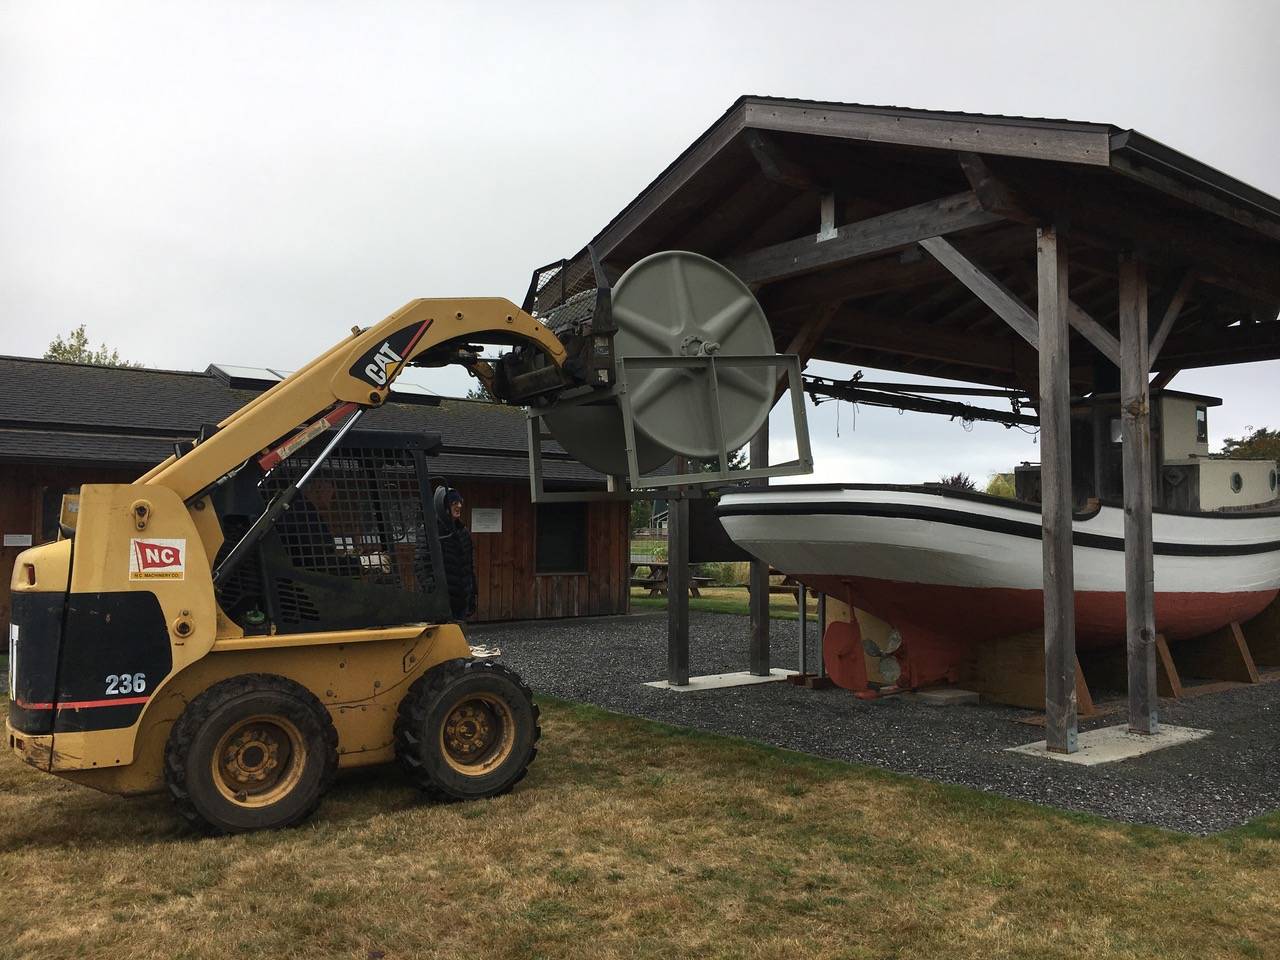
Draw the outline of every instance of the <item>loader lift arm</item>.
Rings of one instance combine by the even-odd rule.
[[[566,348],[546,326],[504,298],[459,298],[455,299],[415,299],[372,327],[353,330],[351,335],[223,420],[211,434],[202,437],[191,449],[170,457],[143,475],[137,482],[170,488],[183,500],[190,501],[258,454],[264,471],[314,437],[364,410],[384,404],[395,379],[408,365],[436,366],[459,361],[502,398],[517,402],[529,398],[495,385],[495,369],[465,349],[473,341],[537,347],[555,372],[564,370]],[[563,384],[542,382],[541,390],[571,385],[567,377]]]

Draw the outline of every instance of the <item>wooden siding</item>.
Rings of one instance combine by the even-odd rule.
[[[627,503],[587,503],[587,526],[580,534],[588,539],[587,572],[574,574],[537,575],[535,571],[536,509],[530,499],[527,484],[473,481],[457,483],[466,500],[465,521],[471,526],[470,510],[475,507],[502,508],[502,532],[498,534],[474,534],[479,599],[476,621],[546,618],[624,613],[629,609],[629,509]],[[133,469],[54,467],[0,463],[0,532],[32,535],[34,544],[41,541],[40,520],[42,498],[46,489],[68,490],[90,482],[131,482],[140,472]],[[7,628],[10,613],[9,586],[14,560],[24,547],[0,548],[0,626]]]
[[[502,510],[502,533],[473,533],[478,583],[478,621],[565,617],[625,613],[629,607],[629,508],[627,503],[586,503],[587,525],[580,535],[587,539],[587,571],[582,573],[538,574],[535,569],[536,509],[524,484],[471,481],[460,481],[455,484],[465,499],[464,522],[472,528],[471,511],[476,508],[498,508]]]

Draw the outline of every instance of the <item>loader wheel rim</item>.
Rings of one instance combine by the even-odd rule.
[[[289,795],[297,786],[307,765],[308,753],[305,741],[297,726],[287,718],[276,715],[262,715],[240,721],[227,730],[219,740],[212,757],[212,779],[219,793],[228,801],[242,807],[266,807],[278,802]]]
[[[476,777],[486,775],[502,765],[510,756],[514,748],[516,723],[511,707],[501,698],[489,692],[470,694],[454,704],[440,727],[440,740],[441,752],[447,764],[455,771],[465,776]]]

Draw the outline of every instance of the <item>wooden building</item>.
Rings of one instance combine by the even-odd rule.
[[[689,249],[723,262],[758,293],[781,353],[1022,390],[1031,396],[1042,449],[1047,737],[1052,750],[1076,750],[1075,651],[1071,517],[1070,410],[1077,399],[1115,393],[1123,433],[1130,726],[1143,734],[1156,728],[1150,397],[1184,369],[1280,358],[1280,201],[1134,130],[1108,124],[743,96],[589,242],[612,278],[646,256],[662,249]],[[767,637],[757,630],[750,649],[753,673],[768,669]]]
[[[8,629],[9,583],[14,558],[27,545],[55,538],[61,496],[87,482],[129,482],[171,453],[174,441],[193,437],[203,423],[217,423],[279,378],[267,371],[213,366],[203,373],[94,366],[0,356],[0,588],[0,623]],[[474,531],[478,585],[478,621],[624,613],[629,609],[629,511],[626,502],[533,504],[530,497],[524,412],[504,405],[393,391],[390,404],[368,413],[361,426],[365,431],[439,434],[443,443],[429,465],[434,479],[459,488],[467,502],[463,521]],[[602,478],[555,450],[543,462],[549,488],[599,486]]]

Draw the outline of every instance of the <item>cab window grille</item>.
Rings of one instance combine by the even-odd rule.
[[[417,463],[413,451],[392,448],[356,447],[342,449],[326,460],[295,497],[291,506],[276,523],[276,533],[294,568],[414,592],[434,590],[435,582],[429,543],[424,533],[427,520]],[[282,463],[262,482],[262,495],[268,503],[311,466],[312,460],[301,453]]]

